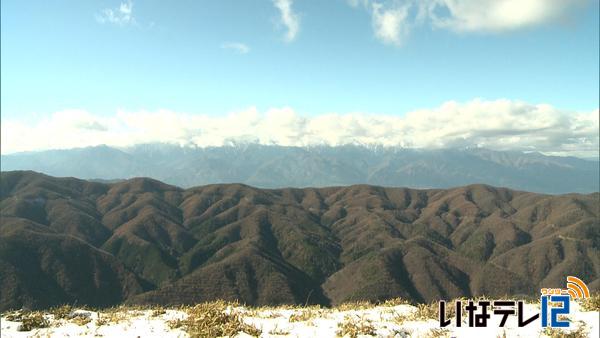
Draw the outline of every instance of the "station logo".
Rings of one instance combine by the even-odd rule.
[[[566,317],[570,312],[571,307],[570,303],[572,300],[589,298],[590,294],[587,285],[580,279],[574,276],[567,276],[566,288],[544,288],[540,289],[540,313],[525,314],[525,300],[479,300],[481,301],[468,300],[466,306],[463,307],[463,301],[457,300],[454,305],[455,326],[460,328],[463,324],[463,309],[467,316],[467,327],[487,327],[488,321],[492,315],[498,316],[502,316],[498,327],[504,327],[510,315],[516,315],[518,327],[523,327],[540,318],[542,327],[563,328],[568,328],[570,324]],[[452,323],[452,319],[447,318],[452,310],[446,308],[446,301],[439,301],[439,319],[440,327],[447,327]]]

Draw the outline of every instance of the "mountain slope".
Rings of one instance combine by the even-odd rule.
[[[447,188],[472,184],[486,184],[543,193],[595,192],[599,190],[599,162],[569,157],[555,157],[534,153],[495,151],[483,149],[454,149],[422,150],[395,148],[348,146],[331,147],[327,146],[307,147],[264,146],[255,144],[202,148],[182,147],[164,144],[148,144],[119,149],[103,146],[64,150],[56,150],[6,155],[1,156],[1,170],[33,170],[51,175],[110,180],[144,176],[152,177],[177,186],[186,187],[217,183],[241,183],[264,188],[337,186],[345,185],[368,184],[393,187],[434,188]]]
[[[0,310],[22,306],[39,307],[74,301],[99,306],[123,302],[173,304],[190,303],[218,298],[237,299],[249,304],[311,303],[334,304],[357,299],[379,300],[398,296],[418,301],[478,295],[537,294],[540,287],[562,287],[566,275],[577,275],[595,290],[600,284],[600,249],[599,194],[544,195],[482,185],[473,185],[445,190],[421,190],[360,185],[342,187],[291,189],[260,189],[240,184],[210,185],[183,190],[145,177],[109,184],[16,171],[2,173],[0,183]]]

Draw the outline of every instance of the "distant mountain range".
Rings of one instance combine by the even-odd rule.
[[[564,287],[566,274],[583,278],[593,292],[600,290],[600,194],[545,195],[483,185],[472,185],[445,190],[439,189],[420,190],[362,185],[342,187],[294,189],[261,189],[239,184],[220,184],[184,189],[146,178],[138,178],[114,183],[99,183],[70,178],[56,178],[33,172],[2,172],[0,179],[0,310],[25,307],[36,308],[68,303],[108,306],[124,302],[134,304],[181,304],[216,299],[236,299],[248,304],[314,303],[333,304],[355,300],[379,300],[398,297],[420,302],[464,296],[538,295],[540,287]],[[73,165],[82,169],[93,168],[96,159],[80,157]],[[129,158],[127,154],[108,148],[80,150],[89,154],[103,151]],[[295,160],[305,154],[314,165],[316,154],[292,148]],[[258,160],[244,157],[248,152],[240,150],[236,163]],[[124,162],[107,163],[101,167],[108,170],[112,164],[116,171]],[[180,155],[158,152],[157,159]],[[293,163],[284,163],[280,167],[294,168]],[[74,152],[63,152],[67,158]]]
[[[181,187],[220,183],[241,183],[263,188],[340,186],[356,184],[369,184],[393,187],[430,188],[447,188],[478,183],[543,193],[567,193],[572,192],[587,193],[599,191],[599,162],[571,157],[556,157],[533,153],[492,151],[484,149],[458,149],[420,150],[396,148],[370,148],[359,146],[324,146],[304,148],[298,147],[268,146],[253,144],[206,148],[182,147],[164,144],[151,144],[122,149],[103,146],[75,149],[21,153],[1,156],[1,170],[32,170],[56,176],[69,176],[87,179],[116,180],[137,177],[150,177]]]

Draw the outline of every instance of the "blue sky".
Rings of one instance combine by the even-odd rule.
[[[133,1],[132,21],[127,23],[101,23],[98,17],[106,9],[118,10],[121,1],[2,1],[2,86],[1,109],[3,117],[35,113],[42,114],[72,108],[84,109],[97,114],[113,113],[117,109],[167,109],[193,113],[220,114],[251,106],[260,108],[290,106],[307,115],[329,112],[365,112],[383,114],[402,114],[413,109],[435,107],[448,100],[466,101],[474,98],[523,100],[534,104],[547,103],[564,109],[587,110],[598,108],[599,68],[598,1],[592,1],[582,6],[573,6],[568,15],[518,29],[460,32],[416,23],[400,46],[381,41],[375,34],[372,15],[363,5],[353,6],[342,0],[298,0],[292,3],[292,10],[298,19],[299,29],[292,41],[286,41],[286,28],[274,3],[268,0],[238,1]],[[246,54],[221,47],[228,43],[240,43],[250,48]]]
[[[183,144],[220,145],[235,139],[287,145],[365,143],[419,147],[474,146],[592,157],[598,155],[599,57],[599,0],[209,0],[199,1],[117,0],[89,1],[1,1],[1,69],[2,153],[103,144],[126,146],[142,142],[171,142]]]

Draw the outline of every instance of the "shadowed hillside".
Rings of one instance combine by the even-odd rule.
[[[394,297],[404,297],[418,302],[474,295],[537,294],[540,287],[562,287],[566,275],[578,275],[594,290],[600,289],[600,252],[599,193],[551,196],[480,185],[473,185],[445,190],[421,190],[360,185],[344,187],[266,190],[238,184],[211,185],[184,190],[152,179],[138,178],[110,184],[47,176],[33,172],[2,172],[0,184],[0,309],[47,306],[64,303],[75,303],[102,306],[123,302],[173,304],[190,303],[221,298],[255,305],[289,303],[337,304],[349,300],[379,300]]]

